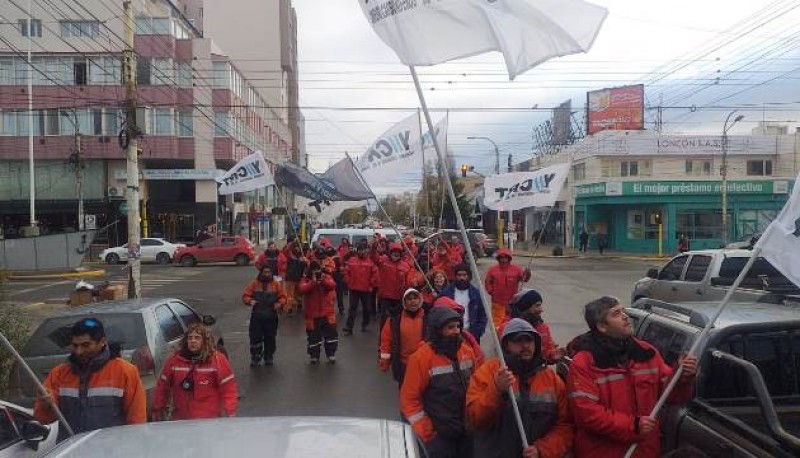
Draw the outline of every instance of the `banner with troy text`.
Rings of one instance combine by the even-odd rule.
[[[485,206],[492,210],[511,211],[531,207],[544,207],[553,206],[556,202],[567,178],[570,168],[569,163],[555,165],[535,171],[519,172],[488,176],[484,185],[485,194],[484,201]]]

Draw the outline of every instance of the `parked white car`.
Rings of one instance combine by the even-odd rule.
[[[142,262],[154,262],[165,265],[171,263],[175,252],[178,248],[187,246],[184,244],[174,244],[159,238],[142,238],[140,243],[141,251],[141,258]],[[128,261],[128,243],[124,245],[103,250],[99,255],[99,259],[110,264],[115,264]]]
[[[42,425],[34,420],[32,410],[4,401],[0,401],[0,458],[37,458],[43,456],[55,447],[57,441],[59,426],[57,422],[46,425]]]

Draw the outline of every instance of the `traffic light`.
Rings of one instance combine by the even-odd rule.
[[[463,163],[461,167],[462,177],[466,178],[467,177],[467,173],[469,169],[468,165],[464,164]]]

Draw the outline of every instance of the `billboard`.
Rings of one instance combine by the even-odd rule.
[[[588,125],[587,131],[589,135],[605,130],[644,130],[644,85],[634,85],[615,88],[604,89],[587,93]]]
[[[553,110],[552,123],[552,144],[557,146],[566,145],[573,143],[574,139],[571,126],[571,99],[562,103]]]

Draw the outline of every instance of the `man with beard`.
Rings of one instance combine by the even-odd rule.
[[[389,255],[381,255],[374,245],[371,258],[379,270],[377,290],[378,306],[378,312],[380,315],[380,326],[382,327],[388,317],[399,313],[402,307],[403,293],[406,289],[406,284],[408,273],[412,268],[403,260],[403,249],[400,243],[394,242],[389,247]]]
[[[633,329],[623,307],[615,297],[602,297],[586,305],[584,316],[590,331],[579,338],[575,346],[577,352],[570,366],[567,383],[570,401],[576,425],[575,456],[579,458],[617,458],[623,456],[632,444],[638,444],[636,457],[653,458],[660,456],[660,440],[658,419],[649,416],[656,403],[673,376],[674,370],[667,365],[654,347],[633,337]],[[692,397],[694,380],[697,370],[697,358],[688,355],[678,362],[683,369],[679,381],[667,402],[671,404],[682,404]]]
[[[343,330],[345,335],[352,335],[353,329],[360,304],[362,313],[361,328],[362,332],[366,332],[370,322],[371,312],[372,289],[377,283],[378,269],[368,255],[368,245],[359,243],[357,250],[357,256],[350,257],[344,266],[344,281],[349,291],[349,310],[346,325]]]
[[[420,292],[410,287],[403,295],[403,312],[388,318],[381,331],[379,354],[379,368],[385,373],[391,366],[393,378],[402,386],[408,359],[424,339],[425,312],[422,308],[422,300]]]
[[[278,327],[278,316],[287,302],[287,297],[280,283],[274,279],[272,269],[268,266],[263,266],[259,272],[259,276],[248,285],[244,291],[242,300],[245,305],[251,308],[251,313],[249,325],[249,335],[251,360],[250,367],[257,367],[263,359],[264,365],[271,366],[273,362],[273,357],[276,350],[276,338]]]
[[[263,253],[259,256],[254,264],[257,270],[259,270],[264,266],[269,266],[273,275],[278,274],[278,262],[280,251],[278,250],[274,241],[270,240],[267,245],[267,247]]]
[[[479,342],[484,332],[487,321],[485,309],[481,297],[479,289],[471,284],[472,278],[471,268],[466,264],[460,264],[455,267],[455,280],[452,285],[447,286],[442,292],[442,295],[450,298],[463,307],[464,311],[464,329],[468,330]]]
[[[544,322],[541,316],[543,311],[543,300],[541,295],[537,290],[530,289],[522,291],[515,296],[510,305],[511,318],[521,318],[529,322],[541,337],[542,349],[542,353],[545,360],[548,364],[554,364],[560,360],[565,356],[565,350],[557,345],[554,341],[548,324]]]
[[[470,347],[461,336],[462,321],[458,313],[448,307],[433,307],[429,313],[428,320],[429,329],[427,342],[419,347],[410,357],[400,395],[401,412],[425,445],[429,458],[468,458],[472,456],[472,441],[466,428],[465,405],[468,384],[475,365],[475,357]]]
[[[548,369],[542,356],[540,337],[529,323],[519,318],[513,318],[503,329],[501,344],[507,367],[502,367],[500,360],[496,358],[489,360],[479,367],[471,379],[467,396],[467,418],[470,429],[476,433],[475,458],[493,457],[500,458],[522,457],[529,458],[561,458],[571,450],[574,432],[569,410],[565,385],[555,372]],[[507,392],[509,387],[513,387],[529,447],[523,449],[519,430]]]
[[[147,397],[136,367],[122,358],[117,347],[113,352],[109,347],[103,324],[95,318],[84,318],[73,325],[70,331],[72,350],[69,359],[51,370],[44,381],[44,385],[51,398],[37,398],[33,414],[40,423],[47,424],[57,421],[52,405],[57,405],[76,434],[92,430],[117,426],[145,423]]]

